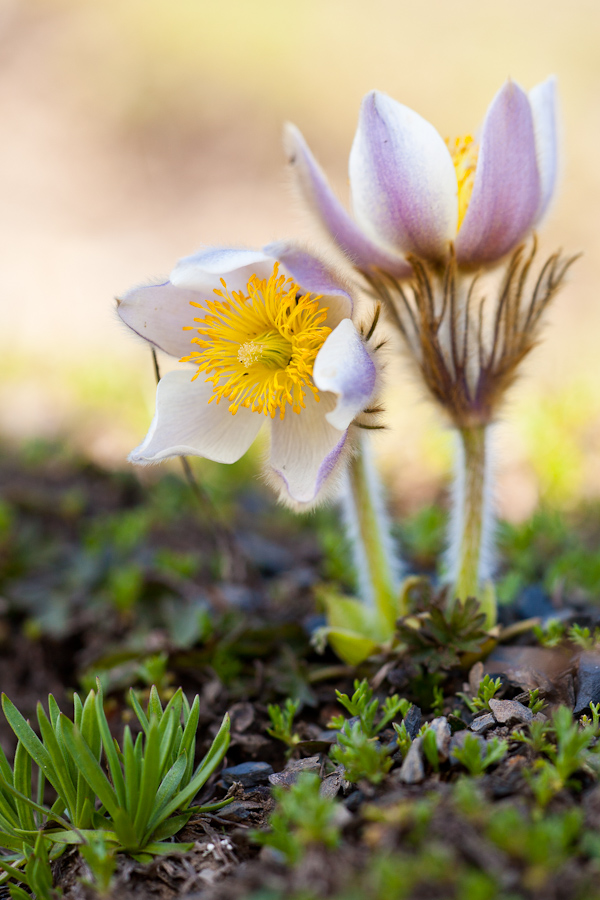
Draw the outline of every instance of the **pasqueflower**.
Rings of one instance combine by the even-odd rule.
[[[364,97],[348,167],[354,220],[333,193],[324,174],[296,126],[288,125],[287,142],[291,161],[297,173],[302,192],[336,243],[357,268],[368,274],[378,270],[399,278],[412,274],[406,254],[436,264],[446,259],[452,243],[458,266],[471,268],[494,263],[521,244],[547,210],[555,187],[556,168],[555,80],[551,77],[526,94],[516,82],[507,81],[491,102],[477,139],[467,136],[448,143],[422,116],[377,90]]]
[[[165,374],[158,384],[155,415],[145,440],[129,455],[132,462],[144,465],[183,455],[197,455],[222,463],[234,463],[247,451],[265,422],[270,425],[271,439],[267,473],[285,501],[299,508],[308,508],[324,496],[349,449],[351,424],[368,425],[377,379],[372,334],[362,335],[352,320],[353,302],[349,293],[327,266],[310,254],[290,244],[280,243],[258,250],[210,247],[179,261],[166,283],[133,288],[119,299],[118,312],[124,322],[146,340],[187,365]]]

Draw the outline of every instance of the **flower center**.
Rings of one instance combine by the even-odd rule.
[[[471,135],[466,135],[455,139],[453,145],[448,138],[446,142],[454,164],[458,187],[458,229],[463,221],[472,195],[473,185],[479,147]]]
[[[318,391],[311,379],[315,358],[331,329],[324,325],[328,310],[319,304],[320,297],[302,294],[296,282],[279,275],[277,262],[270,278],[262,280],[253,275],[248,282],[246,291],[228,292],[225,281],[221,279],[223,289],[213,291],[219,299],[205,301],[208,309],[203,318],[193,319],[199,326],[185,326],[185,330],[195,330],[200,335],[191,340],[201,348],[182,359],[199,365],[193,380],[203,372],[213,384],[213,393],[209,401],[229,400],[229,410],[234,416],[240,406],[275,417],[277,411],[283,420],[287,403],[297,414],[305,406],[305,389],[310,390],[318,402]],[[205,307],[197,302],[193,304],[204,311]]]

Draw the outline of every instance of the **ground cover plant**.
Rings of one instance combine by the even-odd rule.
[[[413,579],[407,602],[421,629],[401,619],[395,648],[354,667],[313,645],[322,621],[315,599],[325,578],[334,589],[353,587],[346,546],[331,541],[332,510],[303,519],[272,507],[266,495],[240,471],[209,487],[227,512],[221,521],[231,544],[218,540],[184,479],[169,473],[143,489],[129,473],[106,473],[60,447],[34,446],[0,456],[0,482],[3,497],[0,557],[0,594],[3,599],[0,675],[6,696],[0,727],[2,748],[0,811],[6,895],[48,897],[237,897],[352,898],[373,897],[594,898],[598,891],[600,804],[600,689],[596,670],[599,614],[593,583],[600,508],[589,504],[565,517],[559,530],[551,513],[537,512],[534,525],[503,529],[500,538],[505,556],[501,585],[514,572],[522,585],[499,607],[500,631],[492,648],[476,607],[458,617],[420,577]],[[118,793],[128,786],[127,753],[153,754],[161,724],[164,753],[157,784],[185,762],[176,748],[191,714],[197,723],[194,770],[210,750],[228,712],[231,738],[223,763],[212,771],[197,797],[188,794],[152,832],[152,812],[161,806],[160,788],[130,796],[139,837],[119,817]],[[406,522],[400,532],[420,565],[441,538],[440,518],[428,512]],[[117,579],[125,554],[138,573],[126,604]],[[41,746],[72,761],[37,777]],[[569,571],[569,580],[541,581],[550,538],[555,572]],[[43,597],[62,597],[60,616],[49,615]],[[93,748],[81,770],[82,741]],[[73,690],[81,697],[71,715]],[[227,556],[236,546],[237,567]]]

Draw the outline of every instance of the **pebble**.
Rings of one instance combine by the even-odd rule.
[[[430,724],[430,728],[435,732],[437,749],[440,761],[445,762],[448,758],[451,739],[451,730],[446,717],[442,716],[434,718]]]
[[[408,734],[413,741],[417,736],[421,726],[422,714],[420,708],[412,704],[403,720]]]
[[[284,785],[288,786],[293,784],[297,781],[299,774],[303,771],[319,771],[321,767],[321,755],[314,756],[294,761],[290,761],[282,771],[277,773],[273,773],[271,768],[271,773],[268,777],[269,783],[273,785]]]
[[[415,784],[423,781],[425,777],[425,770],[421,750],[422,738],[416,737],[413,741],[403,762],[399,772],[399,780],[407,784]]]
[[[590,702],[600,702],[600,655],[592,653],[583,653],[580,658],[578,669],[578,687],[574,711],[575,716],[587,711],[589,715],[589,706]]]
[[[513,700],[500,700],[490,699],[489,706],[492,713],[497,722],[501,724],[511,725],[527,723],[531,722],[533,718],[532,710],[517,701]]]
[[[488,712],[474,719],[470,726],[471,731],[477,734],[482,734],[490,728],[494,727],[496,725],[496,721],[491,713]]]
[[[234,783],[240,783],[245,787],[252,787],[266,782],[273,773],[273,769],[271,765],[266,762],[257,761],[242,763],[236,766],[223,769],[220,776],[225,785],[230,785]]]

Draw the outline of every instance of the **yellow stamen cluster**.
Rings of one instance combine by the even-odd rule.
[[[328,311],[318,303],[321,298],[302,293],[295,281],[279,274],[277,262],[270,278],[262,280],[253,275],[247,285],[247,292],[228,292],[225,280],[221,279],[223,289],[214,291],[219,300],[209,299],[205,304],[191,303],[202,309],[209,308],[204,317],[193,319],[199,326],[186,326],[186,330],[196,330],[200,336],[191,340],[201,348],[182,360],[199,364],[193,380],[205,372],[214,387],[210,401],[230,400],[229,410],[234,416],[240,406],[274,417],[278,411],[283,420],[287,403],[298,414],[305,405],[305,388],[310,389],[318,402],[318,391],[311,379],[315,358],[331,329],[324,325]]]
[[[478,146],[471,134],[456,138],[453,144],[447,139],[446,142],[454,164],[458,187],[458,229],[461,226],[471,198],[478,153]]]

